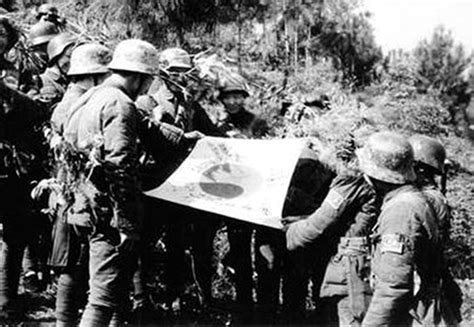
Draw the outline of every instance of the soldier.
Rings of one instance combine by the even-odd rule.
[[[47,51],[49,60],[48,63],[48,67],[41,76],[42,86],[40,90],[40,98],[52,112],[53,106],[61,100],[66,90],[68,82],[67,73],[69,69],[71,54],[77,42],[77,39],[68,33],[61,33],[53,38],[48,44]]]
[[[6,18],[0,17],[0,66],[2,78],[0,84],[0,194],[2,199],[0,207],[0,216],[3,220],[3,235],[2,254],[0,258],[0,317],[8,320],[17,318],[20,312],[17,300],[18,285],[21,271],[21,263],[25,247],[28,241],[36,235],[34,226],[36,222],[32,202],[29,196],[31,189],[31,182],[43,175],[38,158],[42,148],[42,139],[35,127],[47,120],[47,113],[40,103],[34,101],[19,91],[19,72],[15,65],[6,60],[5,56],[18,40],[18,32]]]
[[[247,223],[235,221],[226,222],[227,228],[227,232],[230,249],[223,261],[225,265],[231,268],[236,292],[236,310],[238,317],[243,322],[250,322],[252,318],[254,309],[253,300],[253,278],[252,255],[251,246],[254,227]],[[226,136],[234,138],[249,138],[262,137],[268,131],[268,127],[265,121],[249,111],[245,109],[244,101],[249,95],[248,88],[242,76],[235,74],[230,74],[220,80],[219,90],[219,94],[218,98],[224,106],[224,110],[218,119],[217,126]]]
[[[39,96],[39,100],[48,108],[52,110],[54,105],[61,100],[66,90],[68,81],[66,74],[69,68],[70,55],[76,40],[69,34],[63,33],[56,36],[49,41],[47,45],[49,61],[49,66],[44,73],[40,76],[42,84]],[[50,240],[51,226],[44,216],[38,213],[38,224],[39,240],[32,239],[27,247],[23,266],[28,287],[33,291],[38,291],[41,287],[36,281],[41,269],[44,276],[48,273],[45,267]]]
[[[137,141],[145,120],[140,117],[133,102],[137,96],[146,92],[156,71],[157,50],[150,44],[140,40],[125,40],[118,45],[109,68],[113,73],[103,84],[90,90],[79,99],[71,109],[64,132],[65,140],[74,146],[83,158],[84,169],[78,170],[76,181],[71,185],[76,185],[72,207],[68,212],[68,222],[92,227],[89,237],[90,256],[89,268],[90,276],[89,283],[90,291],[87,305],[81,321],[82,326],[106,325],[111,321],[113,313],[118,322],[124,312],[120,310],[127,300],[128,288],[137,258],[137,243],[139,239],[140,214],[138,202],[138,186],[136,177],[137,161]],[[155,143],[176,144],[185,139],[182,132],[175,129],[163,127],[148,135]]]
[[[244,101],[249,95],[248,88],[242,76],[235,74],[230,74],[221,81],[219,88],[219,99],[224,106],[224,110],[218,120],[217,125],[228,137],[249,138],[261,137],[267,134],[269,129],[265,120],[258,117],[256,115],[245,109]]]
[[[111,60],[112,53],[108,48],[99,44],[90,43],[78,46],[71,54],[70,67],[67,74],[71,82],[62,100],[58,105],[53,112],[51,119],[52,126],[54,131],[61,135],[63,135],[64,125],[68,116],[68,110],[77,99],[89,89],[102,83],[109,73],[107,65]]]
[[[59,31],[54,23],[41,21],[34,25],[30,28],[28,36],[29,46],[33,51],[39,58],[40,63],[39,64],[38,71],[33,72],[37,74],[42,74],[47,67],[48,61],[48,57],[47,48],[49,41],[59,34]]]
[[[213,242],[218,225],[215,215],[184,207],[172,206],[165,209],[170,223],[166,225],[167,230],[168,260],[166,267],[165,278],[167,282],[167,301],[169,305],[179,298],[183,285],[182,267],[184,263],[185,245],[191,246],[198,281],[203,294],[203,301],[208,302],[212,299],[211,290],[211,283],[213,274],[212,265]],[[173,124],[186,132],[198,131],[205,135],[216,136],[223,136],[222,132],[215,126],[203,108],[193,99],[187,88],[188,84],[188,75],[193,67],[189,54],[181,48],[170,48],[163,51],[160,55],[160,75],[163,83],[154,96],[158,105],[153,112],[156,120]],[[164,166],[175,167],[181,158],[169,156]],[[182,157],[188,152],[184,151],[178,155]]]
[[[318,291],[322,299],[319,311],[322,319],[319,323],[337,326],[359,326],[370,301],[370,288],[368,283],[369,261],[369,234],[376,220],[376,198],[374,189],[366,181],[361,174],[350,174],[346,173],[340,175],[333,180],[329,192],[319,208],[307,218],[287,225],[286,236],[288,249],[309,248],[318,255],[318,265],[326,267],[321,287]],[[292,221],[292,217],[286,218]]]
[[[451,215],[449,204],[445,195],[447,174],[445,165],[446,161],[446,152],[444,146],[437,140],[431,137],[417,134],[410,137],[409,141],[414,151],[416,182],[418,188],[422,190],[423,194],[429,203],[434,212],[437,219],[438,227],[440,234],[441,244],[446,245],[450,240],[449,236]],[[461,320],[460,308],[462,304],[462,292],[454,281],[446,263],[444,263],[443,277],[443,290],[449,298],[449,300],[452,317],[448,318],[455,324]],[[438,176],[440,180],[438,184],[436,180]]]
[[[414,151],[414,158],[415,162],[414,167],[417,178],[416,182],[417,186],[421,189],[434,209],[439,222],[439,228],[442,236],[443,244],[449,239],[450,217],[450,209],[444,194],[446,185],[446,173],[445,168],[446,152],[442,144],[434,138],[422,135],[414,135],[408,139]],[[439,185],[436,180],[437,177],[441,177]]]
[[[52,251],[49,260],[49,264],[54,267],[59,276],[57,290],[55,312],[57,326],[74,326],[77,320],[79,309],[84,302],[86,296],[88,269],[87,262],[88,252],[87,241],[78,231],[79,227],[74,227],[66,222],[66,207],[61,204],[61,194],[53,194],[49,201],[56,204],[52,213],[54,220]],[[105,46],[91,43],[78,46],[71,54],[71,66],[67,74],[71,82],[62,100],[54,110],[51,120],[52,127],[58,138],[62,137],[65,123],[68,116],[68,111],[79,98],[83,94],[89,89],[102,83],[109,73],[107,66],[112,58],[112,52]],[[60,185],[64,185],[61,169],[61,157],[57,156],[58,169],[56,177]],[[53,146],[61,146],[61,141],[55,141]]]
[[[372,183],[377,193],[384,197],[380,215],[372,237],[374,249],[371,267],[372,267],[374,293],[362,326],[396,325],[410,325],[414,319],[425,324],[434,324],[438,313],[436,309],[442,269],[442,254],[439,231],[434,213],[424,196],[412,183],[416,178],[413,166],[413,150],[408,141],[401,135],[391,132],[379,132],[370,136],[365,146],[357,151],[360,167],[369,182]],[[415,294],[414,283],[415,275],[421,279],[420,288]]]

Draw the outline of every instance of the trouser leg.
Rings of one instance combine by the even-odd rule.
[[[165,264],[164,280],[166,285],[167,293],[167,300],[169,305],[180,295],[183,289],[184,285],[185,250],[184,241],[184,224],[178,220],[174,222],[170,222],[166,228],[166,246],[167,250]]]
[[[92,234],[89,241],[90,247],[90,257],[89,270],[90,274],[89,283],[90,292],[85,312],[81,321],[81,326],[96,326],[109,325],[113,312],[124,312],[128,296],[128,291],[136,265],[137,257],[137,253],[124,250],[119,250],[120,238],[118,231],[112,228],[106,226],[97,228]]]
[[[281,241],[274,231],[262,228],[256,231],[256,239],[255,243],[256,247],[255,255],[257,275],[257,302],[258,310],[261,315],[262,323],[274,323],[278,312],[280,289],[280,282],[282,271],[282,252]]]
[[[236,223],[231,222],[227,224],[228,241],[229,239],[230,250],[225,259],[228,265],[234,269],[234,277],[236,292],[236,301],[239,308],[242,312],[253,310],[253,298],[252,294],[253,290],[253,275],[251,251],[251,242],[253,230],[250,226],[236,222]]]
[[[58,281],[56,300],[56,304],[55,315],[58,322],[66,324],[75,324],[77,321],[79,309],[84,305],[87,289],[87,266],[77,266],[75,267],[69,268],[60,274]]]
[[[25,216],[19,215],[18,216],[4,217],[3,226],[3,237],[2,250],[0,258],[0,311],[8,314],[19,310],[17,301],[19,281],[21,272],[21,264],[26,243],[28,236],[28,231],[25,231],[25,224],[29,223]]]
[[[283,246],[282,250],[285,254],[283,257],[283,279],[282,283],[283,303],[283,316],[288,323],[294,324],[303,323],[305,318],[306,308],[306,301],[308,286],[308,276],[304,261],[306,259],[300,251],[289,252]]]
[[[88,303],[81,319],[80,326],[83,327],[85,326],[98,327],[108,326],[112,318],[113,313],[113,309],[107,307],[95,305]]]
[[[21,270],[21,262],[24,250],[24,244],[12,242],[6,242],[4,241],[2,245],[2,251],[0,261],[0,311],[14,311],[18,308],[16,302],[18,294],[18,288]]]
[[[212,259],[214,251],[214,247],[213,247],[215,235],[217,230],[217,222],[208,214],[203,214],[204,217],[197,218],[201,220],[195,220],[192,241],[192,249],[194,268],[196,277],[204,297],[204,301],[207,302],[212,299],[212,279],[214,272]],[[204,215],[209,215],[208,220]]]

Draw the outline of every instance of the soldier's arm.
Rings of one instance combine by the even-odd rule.
[[[104,142],[103,147],[106,177],[110,184],[109,190],[114,203],[114,219],[115,227],[122,233],[133,233],[137,231],[138,227],[137,197],[138,193],[136,179],[137,134],[137,116],[136,109],[132,103],[121,103],[117,100],[104,109],[102,119],[103,140]]]
[[[290,224],[286,232],[287,248],[293,250],[299,247],[304,247],[313,242],[334,225],[342,218],[347,210],[360,210],[354,205],[361,201],[360,197],[361,183],[361,178],[343,177],[337,177],[334,181],[328,194],[318,209],[306,219]]]
[[[195,124],[198,128],[197,129],[204,134],[210,136],[225,137],[225,133],[222,132],[212,121],[206,112],[199,104],[195,103],[194,106],[195,114],[194,116]]]
[[[413,215],[410,209],[410,203],[400,203],[396,206],[392,206],[389,210],[385,210],[379,218],[380,225],[379,228],[380,233],[375,255],[372,264],[375,275],[375,288],[373,296],[366,315],[363,322],[363,326],[373,326],[392,325],[407,315],[409,310],[410,302],[413,290],[414,256],[414,246],[415,240],[414,233],[418,228],[413,224],[416,220],[409,218]]]
[[[46,121],[49,117],[46,107],[41,103],[29,97],[25,94],[19,91],[13,89],[8,86],[2,81],[0,81],[0,96],[2,100],[8,103],[8,111],[14,111],[7,114],[11,115],[13,114],[19,117],[21,117],[22,121],[29,125],[33,125],[40,124]]]
[[[170,124],[162,122],[157,122],[152,119],[142,111],[138,109],[137,126],[137,132],[140,140],[150,152],[159,155],[182,144],[184,134],[183,130]]]

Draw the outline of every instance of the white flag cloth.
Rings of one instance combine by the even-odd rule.
[[[181,165],[162,185],[145,193],[146,195],[256,224],[282,229],[280,220],[285,199],[293,172],[298,159],[307,141],[303,139],[288,139],[256,140],[207,137],[198,141],[194,149]]]

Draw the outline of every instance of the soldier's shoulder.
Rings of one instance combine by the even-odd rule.
[[[339,191],[347,194],[356,197],[370,196],[375,195],[375,191],[373,189],[365,180],[362,175],[358,174],[354,175],[355,174],[341,174],[336,176],[332,182],[331,189],[339,190]]]
[[[432,211],[426,197],[424,197],[421,191],[411,186],[405,186],[400,189],[392,198],[383,205],[381,216],[388,224],[401,229],[409,229],[418,224],[417,222],[432,217]]]

